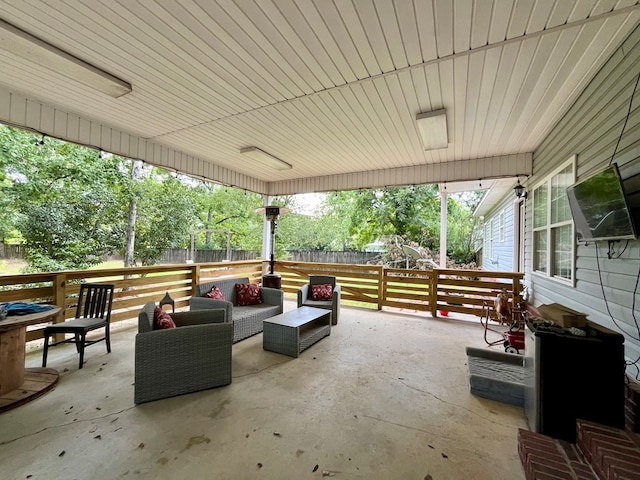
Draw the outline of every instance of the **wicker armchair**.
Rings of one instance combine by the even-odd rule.
[[[297,293],[297,307],[306,306],[326,309],[332,312],[331,321],[332,325],[337,325],[340,309],[341,287],[336,281],[336,276],[318,275],[309,275],[309,283],[301,286]],[[333,288],[332,298],[329,300],[311,300],[311,294],[312,292],[311,285],[331,284]]]
[[[154,302],[147,302],[138,316],[139,331],[135,340],[135,373],[134,402],[138,404],[229,384],[232,380],[232,359],[233,325],[225,321],[225,310],[215,309],[190,312],[178,312],[171,314],[177,328],[158,330],[153,330],[153,313],[156,306]]]

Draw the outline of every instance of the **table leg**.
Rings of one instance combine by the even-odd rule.
[[[25,355],[26,327],[20,327],[0,334],[0,396],[21,386],[24,381]]]

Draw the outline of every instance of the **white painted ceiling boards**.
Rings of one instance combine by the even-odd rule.
[[[175,169],[191,175],[263,193],[279,194],[489,178],[531,174],[533,151],[615,49],[640,21],[638,0],[139,0],[0,0],[0,19],[132,85],[132,92],[115,99],[62,74],[51,71],[0,47],[0,121]],[[449,143],[447,149],[423,150],[415,115],[445,108]],[[290,164],[292,169],[278,170],[253,162],[239,151],[252,145]]]

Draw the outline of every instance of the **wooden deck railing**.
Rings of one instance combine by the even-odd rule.
[[[407,269],[390,269],[375,265],[322,264],[305,262],[277,261],[275,271],[282,276],[282,290],[290,297],[294,297],[300,286],[308,281],[309,275],[316,274],[335,275],[342,288],[342,303],[373,308],[394,307],[429,312],[436,317],[439,310],[470,314],[480,316],[485,302],[492,304],[497,294],[505,287],[516,306],[520,300],[523,274],[491,272],[472,270],[439,270],[427,271]],[[31,301],[65,306],[56,321],[61,321],[75,314],[75,300],[81,282],[113,283],[116,288],[112,311],[112,322],[135,319],[139,311],[148,300],[158,302],[167,291],[175,301],[176,308],[188,308],[188,301],[197,284],[221,278],[238,277],[249,277],[252,282],[260,282],[266,263],[260,260],[170,265],[0,276],[0,302],[15,301]],[[27,342],[42,338],[42,326],[34,326],[27,331]]]

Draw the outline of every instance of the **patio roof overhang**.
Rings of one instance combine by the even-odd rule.
[[[10,25],[132,87],[132,91],[116,98],[86,84],[82,79],[44,63],[11,47],[0,48],[0,122],[133,158],[196,177],[268,195],[477,180],[532,175],[532,153],[604,63],[640,20],[639,1],[621,2],[545,2],[456,2],[367,2],[239,2],[61,2],[9,0],[0,3],[0,17]],[[416,121],[417,114],[445,109],[449,147],[425,152]],[[280,171],[247,158],[239,151],[253,145],[293,166]]]

